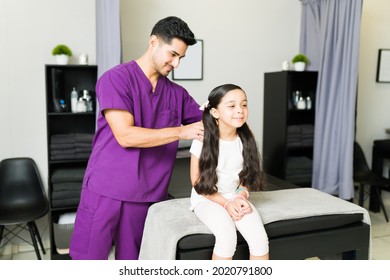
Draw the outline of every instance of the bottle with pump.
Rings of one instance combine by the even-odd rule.
[[[76,114],[77,110],[78,94],[74,86],[73,89],[71,93],[71,110],[74,114],[75,112]]]
[[[86,102],[87,110],[87,112],[92,112],[93,110],[92,98],[89,93],[88,90],[84,90],[83,93],[83,98]]]
[[[77,103],[77,112],[87,112],[87,104],[85,99],[82,98],[84,97],[80,97]]]
[[[306,101],[302,98],[304,97],[300,97],[298,102],[297,104],[297,108],[298,110],[302,110],[306,108]]]

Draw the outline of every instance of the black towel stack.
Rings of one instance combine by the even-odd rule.
[[[300,126],[296,125],[292,125],[287,127],[287,146],[290,147],[297,147],[301,146],[301,130]]]
[[[309,147],[313,146],[314,140],[314,126],[311,124],[304,124],[302,125],[294,125],[288,126],[287,131],[287,146],[290,147]]]
[[[312,178],[312,160],[306,157],[289,157],[287,160],[286,177],[286,181],[299,185],[301,185],[305,186],[311,182]]]
[[[311,147],[314,143],[314,126],[310,124],[306,124],[308,125],[301,125],[301,129],[302,133],[301,134],[302,146],[306,147],[307,146]]]
[[[78,205],[80,200],[80,194],[82,186],[83,179],[85,171],[85,168],[77,167],[72,168],[65,168],[59,169],[54,171],[51,178],[52,186],[52,190],[51,199],[52,207],[73,207]]]
[[[68,134],[56,134],[51,136],[50,141],[50,160],[69,160],[84,159],[88,159],[91,153],[92,149],[93,134],[77,133],[72,133]]]

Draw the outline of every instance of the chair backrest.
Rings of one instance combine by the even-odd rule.
[[[354,174],[360,173],[364,173],[369,172],[371,171],[369,167],[363,151],[360,145],[355,141],[354,144],[353,164],[353,170]]]
[[[29,158],[11,158],[0,161],[0,224],[2,225],[22,223],[32,221],[45,215],[48,211],[48,201],[44,187],[37,167],[33,159]]]

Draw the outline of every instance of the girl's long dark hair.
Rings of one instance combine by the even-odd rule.
[[[198,194],[209,195],[218,192],[217,183],[218,179],[216,169],[218,164],[219,148],[219,129],[216,121],[209,111],[213,108],[217,108],[221,100],[229,91],[237,89],[242,90],[239,86],[231,84],[225,84],[213,89],[209,95],[208,99],[209,103],[204,110],[202,119],[204,127],[204,137],[203,146],[199,160],[199,166],[200,176],[199,180],[195,183],[194,187]],[[243,144],[243,168],[239,175],[241,185],[247,187],[252,191],[259,191],[264,189],[265,183],[265,175],[261,168],[260,155],[255,138],[247,123],[246,123],[239,128],[237,128],[237,132]]]

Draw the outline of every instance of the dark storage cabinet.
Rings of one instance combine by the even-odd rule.
[[[264,108],[263,141],[263,163],[266,173],[301,186],[310,186],[311,184],[315,115],[315,106],[318,72],[306,71],[301,72],[291,71],[282,71],[278,72],[265,73],[264,80]],[[305,104],[311,102],[311,108],[299,109],[294,102],[295,94],[298,90]]]
[[[73,228],[71,224],[58,225],[58,221],[61,216],[67,213],[75,212],[80,198],[80,192],[84,173],[92,147],[92,140],[96,123],[95,110],[88,112],[72,113],[70,95],[73,88],[77,90],[80,98],[83,90],[87,90],[95,101],[95,89],[97,78],[97,65],[45,65],[47,122],[48,166],[48,190],[50,202],[50,213],[49,218],[51,259],[69,259],[69,255],[65,253],[68,241]],[[65,100],[66,108],[62,110],[59,99]]]

